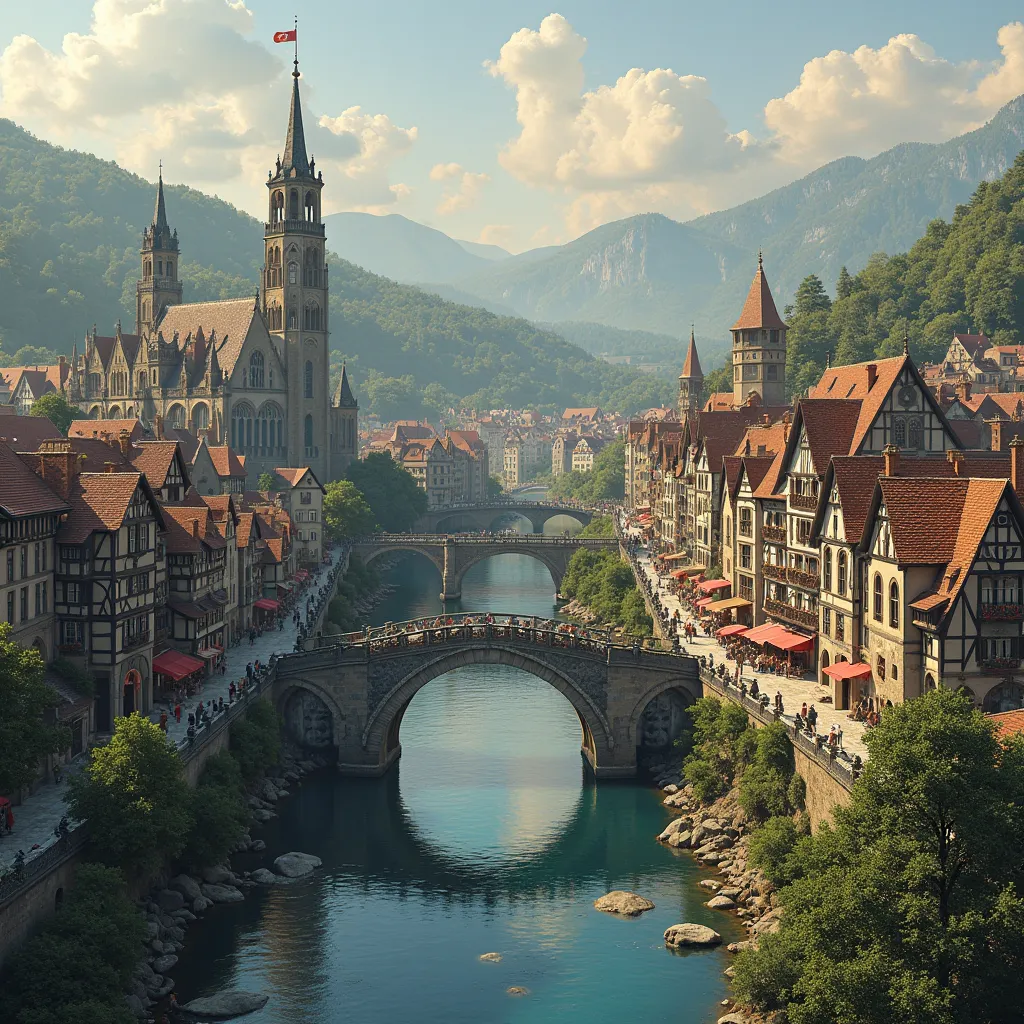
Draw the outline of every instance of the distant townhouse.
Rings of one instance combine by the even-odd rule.
[[[278,492],[283,506],[288,513],[295,528],[296,556],[298,567],[319,567],[323,557],[324,548],[323,525],[323,510],[324,488],[309,467],[294,468],[280,467],[274,471],[283,485]]]

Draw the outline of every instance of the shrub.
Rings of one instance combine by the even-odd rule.
[[[801,836],[797,823],[789,816],[776,816],[768,819],[751,835],[748,848],[748,856],[750,864],[760,869],[771,882],[777,886],[788,884],[799,872],[799,864],[791,858]]]
[[[248,783],[260,777],[269,767],[277,762],[280,748],[280,720],[267,699],[259,699],[252,704],[247,715],[232,726],[230,736],[230,750],[237,763],[244,781]]]
[[[751,731],[754,742],[753,755],[740,780],[738,800],[741,806],[755,821],[764,821],[773,816],[786,815],[796,809],[789,800],[789,793],[794,772],[793,750],[784,726],[777,721],[763,728]]]
[[[693,721],[692,739],[693,750],[684,760],[683,776],[694,786],[694,793],[701,803],[708,803],[728,791],[736,775],[749,760],[755,739],[743,709],[730,702],[724,702],[712,697],[698,699],[687,711]]]
[[[248,811],[245,800],[242,774],[236,759],[228,752],[219,752],[207,761],[195,792],[194,804],[195,824],[190,832],[182,859],[195,869],[222,862],[244,832],[248,819]]]
[[[17,1024],[81,1024],[130,1024],[133,1020],[124,1003],[123,994],[129,983],[144,935],[143,921],[126,891],[122,875],[117,870],[94,864],[81,864],[77,870],[76,883],[64,905],[42,931],[9,957],[0,982],[0,1019]]]

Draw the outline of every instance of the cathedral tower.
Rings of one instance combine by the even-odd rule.
[[[325,261],[325,231],[321,216],[322,174],[316,174],[314,161],[307,158],[300,101],[298,60],[294,64],[291,104],[283,157],[278,158],[275,171],[268,176],[269,214],[265,229],[265,263],[263,271],[263,310],[271,336],[275,339],[287,375],[288,399],[286,440],[290,465],[311,467],[322,483],[330,481],[330,420],[327,271]]]
[[[704,377],[699,361],[693,330],[691,328],[691,335],[688,349],[683,368],[679,378],[679,389],[678,410],[681,421],[689,414],[694,414],[700,411]]]
[[[734,387],[734,405],[738,407],[746,404],[755,393],[759,396],[762,404],[769,406],[783,406],[787,404],[785,378],[787,326],[778,313],[763,268],[762,254],[758,254],[758,267],[739,318],[731,328]]]
[[[176,230],[172,233],[167,222],[161,166],[153,221],[150,227],[144,230],[141,260],[142,279],[137,282],[136,335],[148,335],[166,306],[181,304],[182,300],[182,284],[178,277],[179,246]]]

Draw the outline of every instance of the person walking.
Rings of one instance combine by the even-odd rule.
[[[818,714],[813,704],[811,704],[808,710],[807,719],[811,734],[816,735],[816,725]]]
[[[180,701],[175,704],[174,712],[176,723],[180,725],[182,712]]]
[[[166,734],[168,727],[168,716],[166,712],[161,712],[159,722],[159,726],[162,731]]]

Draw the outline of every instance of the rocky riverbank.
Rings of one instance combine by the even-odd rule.
[[[256,886],[289,884],[307,875],[320,866],[319,857],[293,851],[276,858],[271,867],[234,871],[229,861],[206,868],[196,874],[178,874],[152,890],[138,902],[147,928],[144,950],[125,1001],[138,1020],[150,1021],[175,990],[175,983],[170,974],[178,960],[189,926],[220,904],[240,902]],[[240,837],[233,854],[258,854],[266,850],[264,841],[251,835],[253,830],[276,816],[275,807],[307,774],[327,766],[326,758],[292,751],[282,753],[279,765],[253,787],[248,799],[250,810],[250,829]],[[268,999],[258,993],[226,992],[185,1005],[183,1009],[207,1019],[227,1019],[262,1007]]]
[[[776,905],[775,888],[762,872],[748,864],[749,821],[745,811],[739,806],[735,788],[706,807],[700,806],[688,784],[682,784],[680,773],[666,765],[663,771],[652,773],[664,795],[663,803],[668,809],[679,813],[656,838],[671,848],[689,851],[699,864],[718,873],[721,878],[705,878],[699,884],[709,895],[706,907],[733,914],[742,920],[749,936],[744,940],[728,944],[727,948],[732,954],[756,947],[759,937],[779,930],[782,909]],[[729,1004],[727,1013],[718,1018],[718,1024],[753,1024],[758,1018],[739,1007]],[[732,967],[725,973],[732,977]]]

